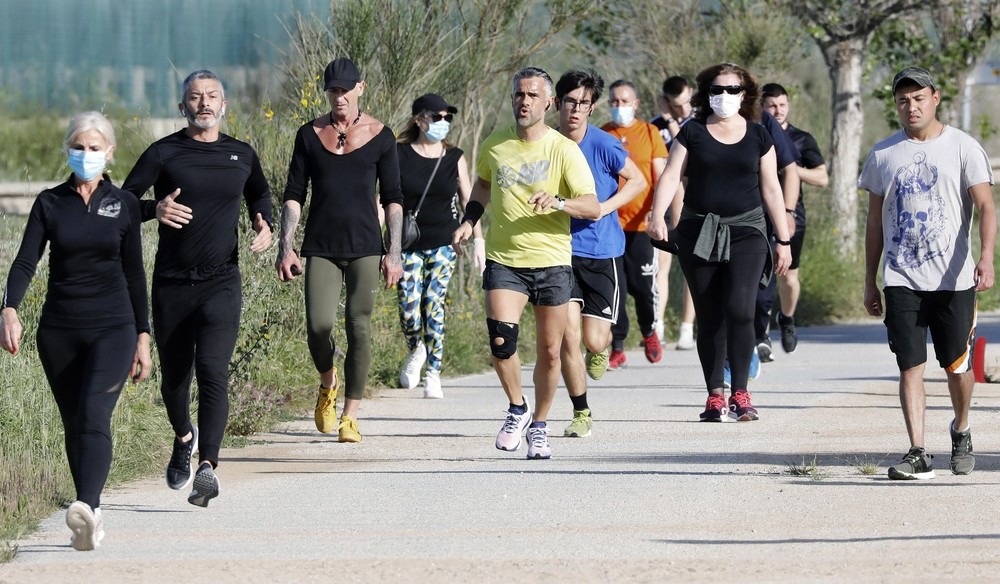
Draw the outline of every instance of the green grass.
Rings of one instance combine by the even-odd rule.
[[[815,481],[825,480],[827,473],[817,465],[817,456],[813,456],[812,460],[808,461],[803,457],[799,464],[791,463],[786,467],[785,474],[798,477],[807,477]]]
[[[877,474],[882,460],[874,460],[866,456],[859,456],[854,459],[853,464],[859,473],[863,475],[869,476]]]

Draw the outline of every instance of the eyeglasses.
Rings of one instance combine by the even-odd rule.
[[[709,93],[712,95],[720,95],[725,92],[731,95],[738,95],[743,91],[743,87],[739,85],[730,85],[726,86],[718,85],[711,85],[709,88]]]
[[[588,101],[579,101],[569,98],[562,98],[562,105],[571,111],[577,110],[581,112],[589,112],[594,104]]]
[[[428,113],[424,116],[434,122],[439,122],[443,120],[448,122],[452,121],[454,117],[452,113],[444,114],[432,113]]]

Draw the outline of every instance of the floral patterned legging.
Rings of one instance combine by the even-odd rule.
[[[400,320],[408,349],[413,350],[422,340],[427,348],[427,370],[440,372],[442,364],[445,327],[445,302],[448,286],[456,259],[456,253],[451,246],[446,246],[425,250],[406,251],[402,252],[403,274],[397,286],[398,291]]]

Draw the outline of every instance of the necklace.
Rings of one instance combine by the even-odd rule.
[[[350,128],[359,123],[362,113],[359,107],[359,111],[357,116],[351,124],[346,127],[343,131],[336,129],[332,110],[329,116],[331,126],[338,132],[337,149],[343,149],[346,145],[347,132]]]

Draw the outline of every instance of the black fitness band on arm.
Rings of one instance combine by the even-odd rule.
[[[775,243],[779,245],[788,246],[791,244],[791,240],[783,240],[775,239]]]
[[[462,219],[462,223],[468,221],[474,227],[484,213],[485,209],[483,205],[476,201],[470,201],[466,206],[464,215]]]

